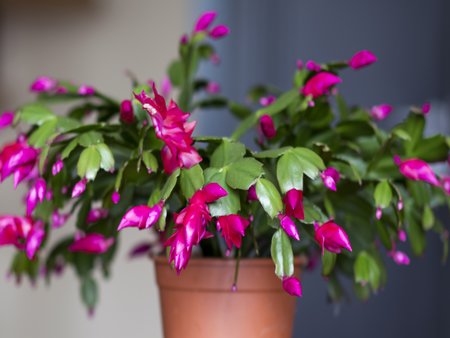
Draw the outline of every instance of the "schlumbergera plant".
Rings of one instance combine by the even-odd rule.
[[[258,86],[249,92],[246,105],[221,97],[218,83],[196,77],[196,71],[201,62],[219,63],[220,59],[209,41],[225,37],[230,31],[225,25],[212,26],[217,13],[207,12],[199,18],[191,34],[181,37],[178,59],[171,63],[167,77],[159,88],[153,81],[141,83],[131,75],[133,89],[128,98],[118,101],[87,85],[80,86],[48,77],[39,77],[29,89],[37,95],[36,100],[0,116],[1,127],[12,126],[18,131],[17,139],[3,147],[0,154],[1,181],[12,175],[15,187],[23,182],[27,187],[25,212],[18,216],[6,215],[0,217],[0,245],[14,245],[17,249],[9,272],[18,279],[27,276],[33,281],[42,275],[49,279],[67,267],[72,266],[81,280],[82,300],[91,310],[99,297],[93,271],[99,267],[107,277],[118,245],[118,235],[126,228],[138,228],[151,242],[138,245],[131,254],[166,254],[176,273],[182,273],[192,256],[235,258],[238,272],[239,258],[272,257],[282,287],[291,295],[302,296],[301,282],[294,276],[294,256],[307,255],[311,269],[321,260],[323,275],[327,276],[330,299],[338,302],[344,295],[340,282],[345,276],[353,280],[356,294],[364,300],[386,283],[385,260],[390,259],[400,265],[411,264],[402,242],[409,242],[413,255],[420,255],[425,251],[427,231],[438,233],[444,243],[443,258],[447,255],[448,230],[434,215],[435,208],[449,203],[450,178],[435,173],[429,163],[448,162],[449,138],[441,135],[425,136],[424,129],[430,106],[414,107],[404,120],[387,132],[376,125],[391,113],[392,107],[384,104],[367,109],[348,106],[338,92],[342,69],[358,70],[376,62],[376,57],[369,51],[359,51],[349,61],[324,64],[298,62],[291,87],[286,93],[272,87]],[[195,136],[196,121],[190,121],[190,111],[219,108],[225,108],[242,122],[230,137]],[[257,129],[255,144],[249,147],[238,140],[251,129]],[[58,233],[70,217],[76,223],[70,235],[62,239]],[[62,108],[68,113],[56,114]]]

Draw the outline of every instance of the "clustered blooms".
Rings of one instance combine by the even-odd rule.
[[[185,113],[177,106],[175,102],[171,100],[168,107],[164,98],[158,92],[155,85],[153,85],[154,100],[148,97],[144,91],[142,93],[134,96],[141,102],[144,109],[147,110],[152,120],[156,135],[160,139],[165,143],[161,153],[163,163],[165,172],[171,173],[178,168],[189,168],[199,163],[202,159],[192,144],[193,144],[192,133],[197,122],[186,122],[191,114]]]
[[[203,32],[207,34],[214,39],[218,39],[224,37],[228,35],[230,31],[229,27],[223,25],[219,25],[215,26],[210,29],[211,24],[216,19],[217,13],[213,11],[209,11],[202,14],[198,19],[194,27],[194,34],[196,33]]]

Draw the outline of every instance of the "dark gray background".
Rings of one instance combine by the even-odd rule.
[[[339,87],[350,103],[357,103],[367,106],[385,102],[395,105],[394,115],[404,117],[410,104],[421,105],[425,100],[433,103],[429,132],[449,133],[450,73],[450,0],[380,0],[376,1],[288,0],[279,1],[259,0],[228,0],[224,1],[193,1],[192,19],[205,9],[216,9],[220,14],[219,21],[230,25],[233,34],[218,45],[223,61],[220,68],[208,66],[203,69],[203,74],[218,81],[227,95],[242,100],[248,86],[262,82],[270,83],[285,89],[289,87],[297,58],[312,59],[321,62],[347,59],[358,50],[369,49],[377,55],[379,60],[375,65],[360,71],[345,71],[343,75],[344,83]],[[354,300],[339,307],[327,304],[325,283],[319,273],[307,274],[303,277],[304,296],[298,303],[294,337],[354,337],[377,338],[406,337],[413,338],[434,337],[439,338],[450,337],[450,267],[440,265],[441,246],[437,236],[431,234],[425,256],[412,260],[410,267],[400,267],[388,262],[389,280],[385,289],[364,304]],[[200,124],[201,133],[227,135],[237,122],[214,112],[202,112]],[[448,210],[441,214],[448,227]]]

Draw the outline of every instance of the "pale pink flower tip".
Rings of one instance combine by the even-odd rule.
[[[276,101],[276,97],[272,95],[268,95],[270,96],[261,97],[259,101],[261,105],[265,107],[270,105]]]
[[[383,120],[389,116],[393,109],[391,105],[386,104],[382,104],[380,105],[376,105],[372,107],[370,112],[372,117],[377,120]]]
[[[390,254],[395,263],[399,265],[409,265],[410,263],[410,259],[407,255],[407,254],[401,251],[393,251],[395,252],[391,252]]]
[[[228,26],[224,25],[219,25],[215,27],[209,32],[209,36],[214,39],[217,39],[222,38],[226,36],[230,33],[230,30]]]
[[[78,94],[84,96],[91,96],[95,94],[95,89],[93,87],[86,85],[82,84],[78,89]]]
[[[288,277],[284,277],[282,281],[282,286],[285,292],[292,296],[301,297],[302,295],[302,289],[301,282],[296,278],[292,276]]]
[[[377,61],[377,57],[371,52],[367,50],[362,50],[353,55],[353,56],[348,63],[351,68],[355,69],[359,69],[367,66]]]
[[[4,112],[0,117],[0,130],[10,126],[13,123],[14,119],[14,113],[12,112]]]
[[[376,216],[377,220],[380,220],[382,216],[382,209],[381,207],[377,207],[376,212]]]
[[[87,181],[85,178],[76,183],[72,191],[72,198],[74,198],[78,197],[82,194],[83,194],[86,188]]]
[[[427,102],[423,104],[422,107],[422,112],[425,116],[426,115],[430,112],[431,108],[431,104],[428,102]]]

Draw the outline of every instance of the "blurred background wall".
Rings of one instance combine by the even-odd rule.
[[[395,115],[404,116],[409,105],[431,100],[433,108],[429,118],[432,132],[449,133],[450,75],[450,7],[448,0],[387,0],[369,1],[347,0],[232,0],[222,1],[204,0],[127,0],[2,0],[0,10],[0,106],[1,110],[12,109],[30,98],[26,93],[30,81],[42,74],[94,85],[121,99],[129,96],[129,83],[124,74],[128,68],[142,79],[161,79],[167,64],[176,53],[176,46],[181,33],[190,29],[191,21],[204,9],[219,10],[221,21],[231,25],[232,35],[219,43],[218,49],[223,61],[220,67],[203,67],[202,74],[220,82],[224,93],[242,101],[247,87],[260,82],[267,82],[288,89],[297,58],[322,62],[334,59],[348,59],[356,50],[371,49],[379,58],[379,63],[358,72],[345,71],[342,90],[351,103],[359,103],[369,106],[383,102],[396,105]],[[156,288],[151,264],[145,260],[128,261],[126,254],[131,244],[140,239],[141,233],[125,232],[111,280],[101,284],[101,301],[95,317],[89,320],[78,298],[78,284],[69,270],[48,289],[41,282],[34,288],[25,283],[18,289],[13,281],[1,280],[0,285],[0,325],[2,338],[103,337],[162,337]],[[317,272],[304,277],[304,296],[298,303],[295,337],[410,337],[450,337],[450,292],[450,268],[440,266],[441,247],[438,239],[432,237],[426,254],[407,267],[389,265],[390,279],[385,290],[365,304],[353,301],[338,308],[325,303],[325,283]],[[235,121],[210,112],[198,112],[200,133],[225,135],[234,127]],[[23,208],[19,192],[13,192],[10,181],[0,187],[0,213],[11,212]],[[7,272],[12,250],[0,250],[0,272]],[[2,131],[0,138],[2,142],[13,135]]]

